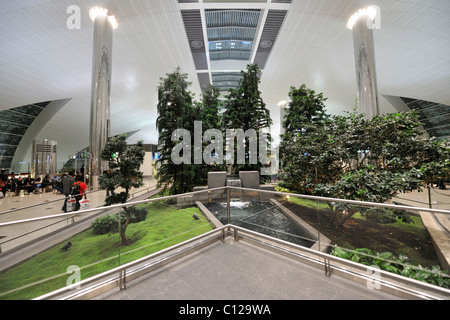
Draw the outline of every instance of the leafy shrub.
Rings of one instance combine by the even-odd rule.
[[[134,206],[129,208],[128,207],[128,212],[131,212],[130,223],[137,223],[146,219],[148,212],[146,208],[138,208]],[[120,215],[122,220],[121,221],[122,225],[126,220],[126,214],[124,210],[123,210],[119,212]]]
[[[331,250],[332,255],[366,265],[371,266],[376,266],[383,270],[435,285],[448,289],[450,288],[450,279],[447,270],[442,271],[439,266],[434,266],[431,268],[411,265],[408,257],[402,254],[396,257],[391,252],[375,253],[368,249],[364,248],[352,250],[342,249],[344,248],[336,247]]]
[[[114,233],[118,232],[119,221],[118,219],[120,215],[121,221],[121,225],[124,225],[126,220],[126,214],[124,210],[121,210],[120,212],[114,215],[107,215],[96,219],[91,225],[94,231],[94,233],[98,235],[110,233]],[[146,208],[137,208],[133,206],[128,209],[131,214],[130,223],[137,223],[146,219],[148,212]]]
[[[101,234],[114,233],[118,231],[118,223],[117,214],[112,216],[108,215],[98,218],[92,223],[91,227],[93,228],[94,234],[101,235]]]

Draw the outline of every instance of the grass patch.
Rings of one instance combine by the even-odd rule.
[[[128,225],[126,234],[128,239],[134,240],[134,244],[124,247],[119,247],[120,237],[119,233],[100,235],[95,235],[91,229],[75,236],[69,240],[73,245],[67,252],[59,251],[65,242],[46,251],[0,274],[0,300],[28,300],[66,286],[67,279],[72,275],[67,272],[67,268],[73,265],[81,268],[81,281],[95,275],[148,255],[207,232],[213,228],[197,207],[181,209],[160,202],[143,205],[148,209],[147,220]],[[192,219],[194,212],[199,216],[200,220]],[[12,292],[10,291],[26,286],[25,288]],[[27,286],[32,283],[37,283],[32,286]]]

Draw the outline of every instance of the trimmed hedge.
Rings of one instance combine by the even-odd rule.
[[[114,215],[108,215],[98,218],[92,223],[91,227],[93,228],[94,234],[100,235],[110,233],[117,233],[119,230],[119,215],[121,219],[121,225],[124,225],[126,221],[126,214],[124,210],[121,210],[120,212]],[[148,212],[146,208],[142,208],[130,207],[127,211],[131,212],[130,223],[136,223],[145,220],[147,216]]]

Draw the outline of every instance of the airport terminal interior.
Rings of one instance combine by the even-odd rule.
[[[450,300],[450,0],[85,0],[0,0],[0,227],[0,300],[62,299],[111,300],[413,300]],[[379,150],[356,150],[359,158],[341,162],[325,160],[337,154],[346,128],[362,123],[370,127],[376,118],[400,122],[402,136],[384,146],[377,159],[371,158]],[[250,149],[234,163],[227,147],[217,147],[218,135],[229,131],[231,122],[235,129],[256,129],[259,154],[253,163]],[[426,156],[409,161],[414,177],[405,178],[406,140],[413,135],[410,149],[422,147]],[[395,178],[382,180],[380,188],[364,185],[373,173],[397,167]],[[187,143],[186,131],[194,143],[191,160],[176,163],[173,150],[192,153],[181,143],[171,149],[169,141]],[[112,151],[108,161],[102,154],[109,142],[122,139],[130,152]],[[304,160],[321,148],[319,132],[324,132],[329,149],[302,168]],[[271,135],[269,158],[261,154],[262,131]],[[342,143],[349,149],[365,134],[359,131]],[[396,180],[405,182],[390,196],[382,195]],[[254,127],[243,124],[248,114],[259,121],[264,126]],[[125,157],[140,153],[138,164],[123,165]],[[344,189],[351,179],[359,179],[359,189]],[[307,97],[314,97],[314,107],[300,105]],[[249,313],[271,312],[267,308],[240,310]],[[395,159],[387,160],[392,150],[404,150]],[[199,141],[194,123],[203,120]],[[348,122],[331,130],[334,119]],[[321,180],[322,164],[330,181]],[[81,186],[81,196],[73,191],[77,181]],[[255,162],[270,166],[270,175]],[[224,308],[215,311],[227,314],[237,311]],[[216,166],[203,164],[210,155]],[[341,169],[344,179],[334,178]],[[106,178],[112,168],[115,179]],[[414,119],[421,122],[411,130]]]

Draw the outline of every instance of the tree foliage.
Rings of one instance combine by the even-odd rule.
[[[284,119],[282,119],[282,124],[285,129],[285,139],[290,139],[298,133],[314,130],[316,125],[328,117],[326,113],[325,107],[326,98],[324,98],[322,93],[318,94],[313,90],[308,88],[304,84],[297,88],[291,86],[289,93],[290,101]]]
[[[158,106],[157,104],[158,117],[156,123],[159,135],[158,146],[158,151],[161,157],[156,161],[159,166],[157,176],[159,187],[163,187],[164,191],[169,190],[170,194],[178,194],[192,191],[194,186],[202,181],[202,170],[201,165],[195,165],[194,162],[188,163],[175,164],[171,159],[172,151],[180,141],[172,141],[172,135],[175,130],[180,129],[188,130],[191,134],[191,141],[185,141],[194,147],[193,135],[194,129],[194,121],[199,118],[200,107],[193,100],[193,94],[187,90],[190,84],[187,80],[187,74],[180,73],[180,68],[177,68],[173,73],[167,74],[165,78],[161,78],[158,88]]]
[[[144,160],[145,153],[142,140],[135,145],[131,146],[127,145],[126,138],[126,134],[115,137],[110,137],[101,153],[101,159],[108,162],[108,166],[111,171],[111,175],[104,174],[99,177],[99,182],[101,189],[116,190],[113,194],[106,198],[106,205],[121,203],[126,203],[129,197],[130,189],[137,188],[143,185],[143,173],[139,170]],[[127,218],[122,226],[121,233],[122,242],[127,245],[127,241],[125,233],[130,220],[130,210],[124,206],[124,210],[127,214]],[[120,192],[116,192],[119,188]]]
[[[194,123],[202,121],[202,129],[200,133],[203,138],[206,131],[210,129],[215,129],[220,132],[223,143],[220,156],[224,156],[226,148],[226,129],[241,129],[245,131],[253,128],[257,133],[259,129],[269,128],[272,123],[269,111],[262,99],[258,88],[260,71],[257,65],[248,65],[246,71],[242,71],[243,78],[237,89],[230,90],[224,105],[225,111],[223,115],[219,112],[222,105],[218,88],[211,86],[205,87],[201,102],[194,101],[193,95],[188,89],[190,84],[187,80],[187,74],[181,73],[179,68],[162,78],[158,87],[158,108],[157,128],[159,133],[158,150],[161,156],[157,161],[158,169],[157,177],[159,186],[173,194],[178,194],[192,191],[195,185],[204,185],[207,180],[207,172],[217,170],[227,170],[227,165],[223,157],[211,163],[205,163],[203,155],[209,142],[204,139],[198,143],[195,139],[196,128]],[[183,141],[192,148],[181,163],[174,163],[172,157],[174,149]],[[262,164],[249,165],[247,152],[247,162],[238,169],[253,170],[259,170]],[[188,133],[178,140],[173,138],[173,133],[178,129],[183,129]],[[201,154],[201,163],[194,156]],[[213,153],[217,153],[217,150],[207,149]],[[249,150],[248,145],[249,141],[246,141],[246,150]],[[259,147],[259,139],[255,142]],[[185,137],[191,141],[184,141]]]
[[[248,64],[246,71],[241,71],[242,79],[236,89],[230,89],[224,106],[225,110],[223,117],[223,123],[224,129],[241,129],[245,132],[252,129],[256,131],[257,135],[256,141],[250,141],[246,138],[246,145],[247,155],[245,163],[240,165],[231,165],[231,173],[237,173],[241,170],[254,170],[259,171],[263,165],[259,161],[255,164],[249,164],[250,152],[249,143],[255,143],[259,148],[259,130],[269,128],[272,124],[272,120],[270,116],[270,112],[266,107],[259,90],[259,75],[261,71],[257,64]],[[270,135],[268,139],[270,143]]]
[[[220,97],[220,92],[218,88],[210,85],[204,88],[202,99],[202,102],[199,108],[199,115],[198,120],[202,121],[202,135],[204,135],[208,129],[216,129],[222,133],[223,133],[223,120],[220,111],[222,104]],[[205,184],[207,181],[207,174],[211,171],[226,171],[226,166],[223,160],[219,158],[212,163],[204,163],[202,166],[202,176]],[[208,146],[208,142],[203,141],[203,150]],[[218,139],[223,138],[223,134],[221,137],[212,137],[212,139]],[[222,143],[222,154],[223,152],[223,145]],[[216,152],[221,150],[213,150]]]
[[[421,189],[424,180],[443,175],[448,177],[449,169],[449,147],[443,142],[425,138],[416,112],[402,112],[375,116],[369,120],[354,110],[343,116],[319,116],[314,121],[310,114],[324,113],[322,104],[315,105],[306,100],[310,108],[304,108],[305,116],[294,113],[287,113],[283,122],[294,128],[285,135],[280,149],[284,173],[281,186],[300,193],[306,193],[327,197],[383,203],[395,197],[398,193]],[[330,208],[335,212],[336,225],[341,225],[357,211],[364,214],[364,210],[352,206],[329,203]],[[404,221],[409,221],[403,214],[393,214]]]

